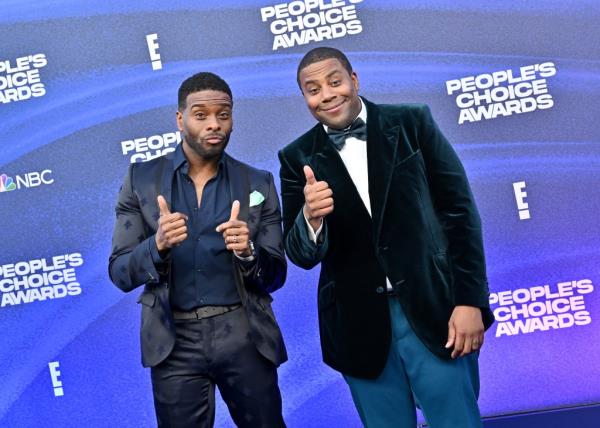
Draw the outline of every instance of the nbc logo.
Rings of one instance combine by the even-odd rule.
[[[54,183],[54,179],[51,177],[52,171],[48,169],[39,172],[35,171],[19,175],[15,175],[15,179],[14,179],[6,174],[0,174],[0,193],[2,193],[20,189],[24,187],[26,188],[37,187],[43,185],[48,185]]]
[[[16,185],[14,182],[13,178],[6,175],[7,174],[3,174],[1,175],[0,176],[0,192],[6,192],[11,191],[16,189]]]

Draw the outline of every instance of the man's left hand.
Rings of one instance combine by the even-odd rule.
[[[484,327],[480,308],[471,306],[456,306],[453,311],[448,324],[448,340],[445,346],[447,348],[454,347],[450,358],[462,357],[481,348],[484,340]]]
[[[221,224],[216,228],[217,232],[222,232],[226,247],[228,250],[232,250],[238,257],[248,257],[253,254],[249,244],[249,230],[247,226],[247,223],[238,219],[240,208],[240,204],[237,200],[233,202],[229,221]]]

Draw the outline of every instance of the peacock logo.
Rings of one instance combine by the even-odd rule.
[[[1,175],[0,176],[0,192],[6,192],[15,190],[17,187],[12,177],[5,175],[7,174],[3,174]]]

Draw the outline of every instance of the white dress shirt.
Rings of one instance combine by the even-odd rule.
[[[367,142],[352,136],[346,138],[344,146],[338,152],[356,188],[367,211],[371,216],[371,209],[369,191],[367,148]],[[315,232],[305,216],[306,223],[308,228],[310,239],[316,244],[317,238],[321,232],[323,224],[321,219],[321,225]],[[361,111],[357,117],[361,118],[367,124],[367,111],[364,102],[360,98],[361,106]],[[386,277],[387,287],[388,290],[392,290],[391,282]],[[328,129],[327,125],[322,125],[327,133]]]

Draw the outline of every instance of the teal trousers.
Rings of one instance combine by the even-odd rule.
[[[445,360],[431,353],[414,333],[396,297],[390,295],[389,303],[392,326],[392,341],[387,362],[382,374],[376,379],[362,379],[349,376],[344,377],[350,388],[355,406],[365,427],[370,428],[414,428],[416,424],[416,405],[421,409],[429,426],[433,428],[482,428],[481,420],[477,401],[479,390],[478,353],[474,353],[452,360]]]

